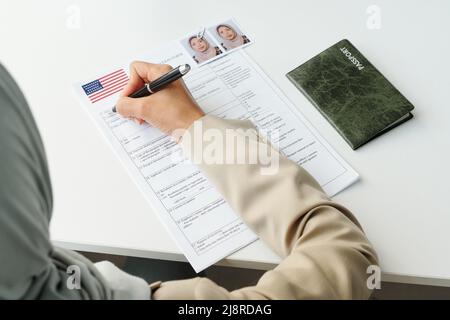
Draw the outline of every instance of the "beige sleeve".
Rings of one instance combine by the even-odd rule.
[[[201,169],[222,194],[226,200],[252,230],[284,260],[274,269],[265,273],[255,286],[243,288],[230,292],[207,279],[203,278],[164,282],[154,294],[154,299],[347,299],[367,299],[371,293],[366,284],[368,265],[378,264],[376,254],[354,216],[344,207],[329,200],[316,181],[302,168],[273,150],[272,157],[280,156],[278,169],[275,174],[261,174],[262,164],[198,164]],[[252,129],[253,125],[248,121],[225,120],[210,116],[206,116],[195,123],[202,125],[203,131],[211,129],[218,130],[225,135],[227,129]],[[256,133],[250,136],[241,132],[236,139],[247,140],[247,156],[268,144]],[[190,143],[193,139],[185,139],[185,134],[181,143],[184,152],[192,158],[199,155],[200,150],[190,147],[200,142]],[[224,150],[228,153],[236,150],[227,145]],[[195,130],[195,125],[188,129],[191,138]]]

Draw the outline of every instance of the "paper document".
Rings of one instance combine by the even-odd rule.
[[[197,273],[258,238],[251,232],[202,173],[182,155],[180,147],[167,136],[146,124],[139,125],[110,111],[127,79],[129,61],[125,61],[124,67],[107,70],[97,76],[75,84],[75,89],[82,103],[94,120],[144,195]],[[260,129],[265,131],[278,130],[279,141],[273,141],[285,155],[309,171],[331,197],[358,179],[358,174],[325,142],[311,125],[243,50],[237,50],[200,67],[193,65],[193,69],[184,79],[193,96],[205,112],[222,117],[236,119],[249,119]],[[173,66],[191,62],[191,58],[177,41],[135,59],[158,63],[167,63]]]

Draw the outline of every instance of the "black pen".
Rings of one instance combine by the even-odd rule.
[[[189,64],[184,64],[172,69],[172,70],[153,81],[149,83],[147,83],[141,88],[128,97],[135,98],[139,98],[148,96],[152,94],[161,89],[168,84],[180,78],[189,72],[191,68]],[[115,105],[111,111],[116,112],[116,106]]]

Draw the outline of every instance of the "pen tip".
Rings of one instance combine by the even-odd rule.
[[[112,109],[112,112],[116,113],[117,112],[116,107],[115,105]]]

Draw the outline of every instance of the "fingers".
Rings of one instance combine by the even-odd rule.
[[[143,100],[144,98],[138,98],[120,97],[116,104],[116,109],[119,114],[125,117],[132,118],[136,118],[141,119],[145,118],[144,115],[144,108],[145,104]]]
[[[161,64],[156,64],[139,61],[133,61],[130,66],[130,73],[134,76],[139,78],[143,81],[147,83],[152,81],[158,78],[172,69],[171,65]]]
[[[131,120],[135,122],[136,124],[141,125],[145,122],[143,119],[133,118],[128,118]]]
[[[130,66],[130,78],[127,84],[122,91],[120,95],[122,97],[126,97],[130,95],[137,90],[143,86],[148,80],[145,73],[143,72],[143,68],[141,65],[137,70],[136,67],[137,64],[142,65],[140,64],[145,64],[144,62],[134,61]]]
[[[144,85],[144,81],[135,75],[131,74],[130,73],[130,78],[126,86],[123,88],[121,94],[120,92],[120,97],[125,97],[129,96],[134,92],[136,91]]]
[[[151,82],[172,69],[170,65],[157,64],[149,63],[141,61],[133,61],[130,66],[130,79],[128,83],[122,91],[121,96],[128,96],[140,88],[146,83]]]

